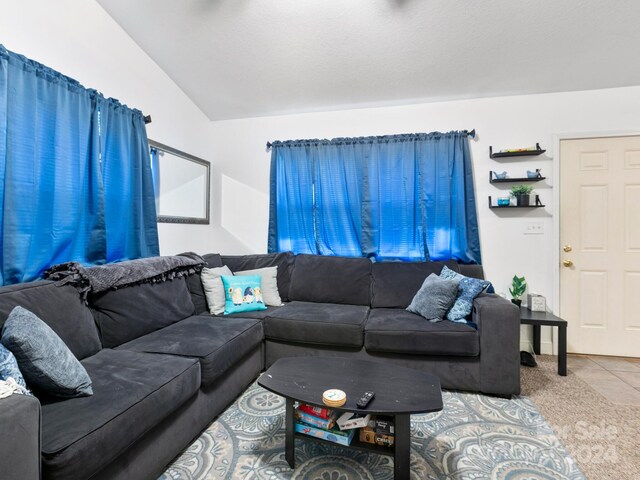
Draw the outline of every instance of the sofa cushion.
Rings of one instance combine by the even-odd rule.
[[[199,359],[201,366],[201,380],[203,388],[211,385],[234,366],[238,361],[261,344],[264,338],[262,325],[259,320],[243,318],[213,317],[209,315],[203,315],[189,318],[158,331],[149,334],[120,346],[117,350],[126,350],[193,357]]]
[[[56,286],[52,281],[38,281],[4,287],[0,287],[0,329],[15,306],[20,306],[32,312],[47,324],[62,340],[78,359],[82,359],[98,352],[101,348],[100,337],[91,310],[84,304],[75,288],[68,285]]]
[[[371,307],[376,308],[407,308],[427,277],[432,273],[439,274],[445,265],[457,272],[459,267],[456,262],[384,262],[374,263],[372,267],[372,292]]]
[[[19,305],[11,313],[2,328],[1,343],[14,354],[26,382],[29,387],[39,392],[65,398],[85,396],[92,395],[91,380],[81,363],[72,353],[61,339],[50,327],[34,314]]]
[[[354,305],[370,305],[371,272],[372,264],[370,260],[363,258],[353,258],[302,254],[297,255],[293,271],[289,299],[297,301]]]
[[[187,276],[186,281],[188,289],[191,295],[192,300],[195,309],[194,314],[199,315],[209,311],[201,278],[199,273],[195,273]],[[215,268],[223,266],[220,254],[207,254],[202,257],[205,261],[208,268]]]
[[[193,359],[120,350],[104,349],[97,354],[81,361],[93,380],[94,396],[59,401],[42,400],[42,432],[43,478],[58,479],[88,478],[115,459],[133,443],[197,393],[200,382],[200,369],[197,361]]]
[[[93,310],[100,331],[103,347],[111,348],[124,343],[193,315],[195,309],[184,278],[177,278],[172,280],[159,283],[137,285],[90,295],[89,302]]]
[[[479,335],[476,329],[469,325],[447,321],[437,322],[430,322],[420,316],[404,310],[394,309],[372,309],[366,322],[364,344],[367,351],[372,352],[386,352],[391,353],[460,356],[479,356]]]
[[[271,315],[266,317],[264,321],[265,337],[269,339],[295,343],[359,347],[363,346],[363,328],[369,309],[365,306],[293,301],[277,310]]]
[[[277,275],[278,292],[283,303],[289,300],[289,292],[293,267],[296,258],[292,252],[282,252],[281,253],[263,254],[241,255],[237,256],[227,255],[222,255],[222,263],[230,268],[232,272],[237,272],[275,266],[278,266]]]

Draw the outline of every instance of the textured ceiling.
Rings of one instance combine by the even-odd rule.
[[[103,7],[212,120],[479,97],[605,88],[640,84],[640,0],[475,0],[98,0]]]

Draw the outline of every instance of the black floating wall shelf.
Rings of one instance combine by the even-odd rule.
[[[542,208],[546,206],[540,202],[540,198],[536,194],[534,204],[526,205],[527,206],[519,205],[496,205],[492,204],[492,198],[490,195],[488,198],[489,209],[498,209],[521,208]]]
[[[494,178],[492,172],[489,172],[490,179],[490,183],[512,183],[519,182],[517,183],[526,182],[536,182],[541,181],[547,178],[542,176],[538,177],[526,177],[512,178],[498,179]]]
[[[501,152],[493,153],[492,146],[489,147],[490,153],[490,158],[494,159],[497,158],[511,157],[528,156],[535,156],[540,155],[546,151],[545,149],[541,149],[539,143],[536,143],[536,150],[528,150],[509,152]]]

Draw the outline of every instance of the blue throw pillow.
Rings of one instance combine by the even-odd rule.
[[[224,286],[225,294],[225,308],[224,315],[228,314],[241,312],[267,310],[263,299],[261,287],[261,275],[249,276],[222,276],[221,278]]]
[[[55,332],[33,313],[17,305],[11,312],[3,327],[0,342],[12,352],[28,385],[37,391],[54,396],[66,398],[86,396],[92,395],[91,381],[85,369]]]
[[[14,355],[5,346],[0,343],[0,380],[6,381],[11,378],[20,386],[24,388],[28,392],[25,380],[20,370]]]
[[[459,280],[459,287],[457,297],[453,305],[447,313],[447,319],[454,322],[465,323],[467,322],[466,318],[472,311],[474,299],[486,288],[492,284],[485,280],[467,277],[451,270],[444,265],[440,277],[447,279],[455,279]]]

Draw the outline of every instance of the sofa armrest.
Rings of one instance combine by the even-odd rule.
[[[518,307],[509,301],[495,294],[482,294],[474,300],[472,320],[477,324],[480,337],[480,376],[481,392],[500,395],[512,395],[520,393],[520,313]]]
[[[37,398],[30,396],[15,394],[0,400],[0,475],[3,480],[39,480],[41,473],[41,446],[40,442],[41,420],[41,410],[40,403]]]

